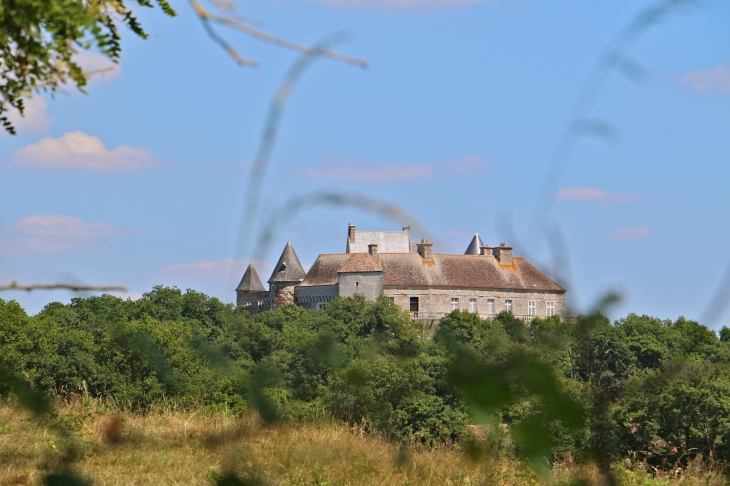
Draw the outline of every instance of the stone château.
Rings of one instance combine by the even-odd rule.
[[[512,256],[512,248],[503,243],[494,247],[486,246],[476,233],[464,254],[442,254],[433,252],[433,244],[424,239],[418,243],[411,241],[410,228],[406,227],[401,231],[357,231],[355,225],[349,225],[345,253],[321,254],[306,273],[290,241],[286,245],[268,281],[270,290],[265,289],[254,266],[250,263],[237,289],[237,305],[246,307],[253,313],[274,309],[290,302],[309,309],[323,308],[326,303],[339,296],[349,297],[360,294],[370,301],[384,295],[396,305],[410,312],[415,320],[435,321],[456,309],[477,313],[483,317],[490,317],[502,311],[510,311],[528,321],[537,316],[563,315],[566,290],[541,272],[523,258]]]

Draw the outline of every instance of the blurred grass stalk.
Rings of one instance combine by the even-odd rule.
[[[603,476],[594,465],[579,465],[569,461],[556,464],[549,476],[541,476],[504,450],[491,450],[478,461],[473,461],[456,445],[444,445],[433,448],[414,445],[405,448],[376,435],[363,435],[360,430],[326,418],[303,424],[280,423],[265,425],[254,413],[238,416],[223,408],[186,410],[170,401],[145,414],[119,413],[106,402],[77,396],[70,401],[57,404],[58,418],[78,439],[79,447],[76,465],[93,484],[213,484],[231,473],[245,481],[255,477],[260,484],[354,484],[431,484],[599,484]],[[0,405],[0,484],[36,484],[61,459],[56,440],[47,433],[47,424],[33,421],[28,413],[19,413],[10,401]],[[612,465],[621,484],[724,484],[718,468],[708,468],[699,461],[690,464],[678,477],[671,470],[654,477],[638,466],[621,463]],[[122,440],[111,444],[106,438],[109,426],[120,419]]]

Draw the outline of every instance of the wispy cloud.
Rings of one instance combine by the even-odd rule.
[[[74,61],[81,67],[84,72],[93,73],[89,79],[89,83],[93,83],[106,82],[118,79],[122,77],[122,69],[121,64],[115,64],[107,57],[91,51],[83,50],[74,55]]]
[[[132,291],[124,292],[119,292],[113,291],[115,292],[108,292],[111,294],[121,298],[125,300],[130,299],[134,301],[138,300],[144,296],[141,293]]]
[[[323,179],[356,182],[414,181],[453,175],[458,172],[463,173],[480,174],[488,164],[485,159],[478,157],[468,157],[464,159],[456,159],[444,164],[439,162],[431,163],[418,163],[401,165],[390,163],[377,163],[372,161],[360,159],[334,158],[323,164],[311,167],[303,171],[298,171],[293,173],[312,179]]]
[[[334,6],[340,8],[366,9],[383,11],[404,10],[408,10],[417,11],[439,9],[469,5],[483,2],[484,0],[309,0]]]
[[[50,254],[92,249],[98,247],[98,242],[93,239],[60,238],[46,237],[37,237],[19,236],[13,239],[8,239],[0,238],[0,254],[8,256],[17,257],[32,254]]]
[[[639,195],[631,193],[612,193],[598,188],[585,186],[586,187],[579,187],[565,188],[561,189],[556,193],[555,198],[561,200],[571,200],[592,201],[606,203],[623,203],[636,201],[642,198]]]
[[[643,226],[642,227],[630,228],[623,228],[613,232],[609,236],[610,239],[637,240],[645,240],[649,239],[653,236],[654,232],[649,227]]]
[[[680,79],[680,83],[691,85],[693,91],[699,93],[722,92],[730,92],[730,63],[719,65],[703,70],[696,70],[685,75]]]
[[[38,142],[20,149],[13,154],[12,163],[17,166],[44,169],[69,170],[88,170],[102,172],[127,172],[147,168],[155,165],[155,157],[145,149],[122,145],[112,149],[107,149],[102,140],[95,136],[88,135],[80,131],[66,132],[61,138],[44,137]]]
[[[126,231],[101,222],[89,222],[82,219],[63,215],[33,215],[22,218],[15,224],[5,227],[4,231],[13,235],[10,239],[0,238],[0,253],[12,256],[20,256],[30,254],[42,254],[59,253],[97,248],[101,246],[102,238],[123,233]]]
[[[108,224],[100,222],[89,222],[79,218],[61,215],[54,215],[46,216],[34,215],[21,218],[17,223],[8,227],[8,231],[13,233],[34,236],[58,236],[84,238],[89,238],[112,235],[118,233],[118,230]]]
[[[179,286],[184,284],[201,283],[227,283],[231,275],[239,275],[239,280],[242,276],[250,261],[249,259],[234,259],[230,258],[222,260],[206,260],[195,262],[186,262],[176,263],[165,267],[159,272],[161,277],[166,281]],[[253,261],[253,264],[262,280],[265,281],[268,274],[273,268],[272,264],[260,261]]]
[[[16,129],[19,134],[30,133],[43,133],[49,130],[53,121],[49,114],[46,111],[48,106],[47,101],[41,96],[37,95],[24,101],[24,112],[22,116],[17,109],[11,107],[8,111],[8,117]]]

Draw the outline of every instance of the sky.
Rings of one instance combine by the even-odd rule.
[[[397,230],[411,224],[414,239],[429,238],[438,253],[463,253],[476,231],[490,246],[504,242],[566,288],[572,312],[590,312],[605,295],[617,291],[622,301],[607,311],[614,320],[632,312],[671,320],[683,315],[717,329],[730,323],[730,312],[713,303],[730,266],[730,3],[717,0],[683,4],[624,42],[635,30],[625,28],[658,3],[617,0],[540,2],[527,0],[250,0],[236,4],[246,23],[267,33],[311,47],[340,32],[334,51],[368,61],[368,68],[320,57],[307,64],[280,110],[275,140],[265,166],[257,155],[275,94],[291,68],[303,55],[218,26],[216,30],[243,57],[259,61],[258,68],[240,66],[210,38],[187,2],[175,3],[179,16],[170,19],[158,9],[136,8],[149,39],[123,32],[122,64],[92,78],[86,95],[69,86],[55,96],[33,96],[24,119],[16,118],[19,135],[0,134],[0,284],[70,283],[128,287],[120,296],[136,298],[160,284],[195,289],[234,303],[236,285],[250,260],[265,281],[289,238],[306,268],[321,253],[344,252],[348,222],[364,230]],[[7,291],[0,298],[17,300],[33,315],[51,301],[67,302],[76,295],[68,291]],[[252,174],[261,175],[259,210],[246,218],[247,187]],[[98,53],[81,52],[78,60],[89,70],[109,66]],[[338,195],[341,204],[323,203],[322,193]],[[269,244],[258,244],[266,228],[273,228]]]

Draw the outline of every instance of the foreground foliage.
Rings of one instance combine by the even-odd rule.
[[[70,304],[51,303],[38,315],[30,316],[15,302],[0,301],[0,396],[36,391],[67,401],[78,395],[104,401],[111,409],[142,414],[169,402],[185,410],[224,409],[237,415],[254,409],[265,423],[309,424],[324,417],[371,436],[389,439],[394,447],[457,448],[476,458],[526,458],[539,470],[573,463],[594,464],[602,474],[618,478],[616,463],[660,474],[676,473],[691,465],[722,469],[730,457],[730,330],[724,329],[720,335],[690,320],[666,321],[632,314],[612,324],[599,314],[570,325],[555,317],[534,320],[529,327],[507,312],[488,321],[459,310],[442,319],[437,334],[429,336],[386,299],[366,303],[362,298],[334,300],[322,311],[307,311],[292,305],[249,318],[246,312],[195,291],[156,287],[135,302],[110,296],[73,299]]]
[[[121,50],[120,27],[126,27],[139,37],[148,38],[136,16],[139,7],[153,7],[151,0],[135,0],[132,7],[120,0],[101,0],[90,2],[78,0],[6,0],[0,3],[0,124],[10,133],[15,134],[15,129],[6,114],[11,107],[24,114],[24,98],[30,97],[33,92],[48,91],[54,93],[65,84],[75,85],[82,90],[86,84],[88,73],[84,73],[77,56],[81,50],[95,49],[115,63],[119,61]],[[156,0],[157,5],[168,15],[174,16],[175,12],[166,0]]]

